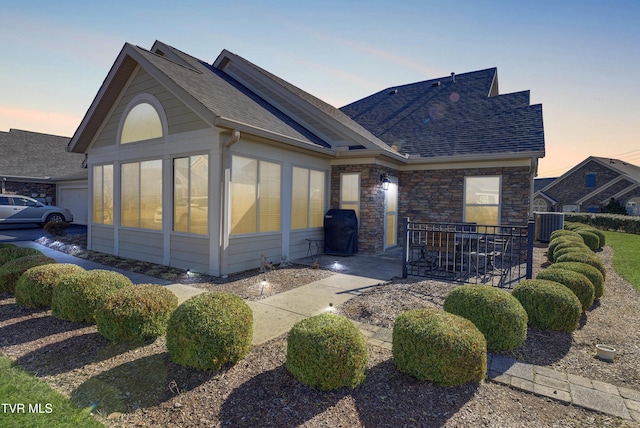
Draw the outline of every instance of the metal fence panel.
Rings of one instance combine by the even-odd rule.
[[[510,289],[522,279],[531,277],[531,252],[533,248],[533,222],[525,226],[505,226],[479,225],[472,223],[436,223],[412,222],[407,218],[403,221],[405,230],[403,268],[403,277],[418,276],[443,280],[479,284],[486,284]]]

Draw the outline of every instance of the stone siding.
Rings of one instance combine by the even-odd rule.
[[[56,186],[54,183],[30,182],[7,180],[4,184],[5,192],[9,194],[15,194],[39,199],[42,194],[53,199],[49,205],[56,205]]]
[[[399,205],[398,224],[401,224],[403,218],[408,217],[413,221],[438,222],[463,222],[463,207],[464,177],[470,176],[498,175],[502,177],[502,200],[501,221],[502,225],[526,226],[529,215],[532,177],[528,167],[454,169],[452,170],[409,171],[396,171],[373,164],[365,165],[333,166],[331,180],[331,208],[340,208],[340,174],[345,173],[360,173],[361,177],[359,251],[364,254],[375,254],[384,251],[384,192],[380,184],[380,174],[385,173],[398,178]],[[402,245],[402,234],[399,230],[398,244]]]

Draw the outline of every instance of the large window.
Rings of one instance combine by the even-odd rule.
[[[325,172],[302,168],[294,167],[292,179],[292,229],[300,229],[316,227],[322,227],[324,218],[324,204]]]
[[[209,163],[207,154],[174,159],[173,218],[173,231],[201,234],[208,234],[208,177]]]
[[[97,165],[93,167],[93,224],[113,224],[113,165]]]
[[[482,225],[499,225],[500,217],[501,189],[501,176],[479,176],[477,177],[465,177],[464,217],[464,222],[473,222]]]
[[[162,160],[157,160],[138,162],[122,164],[121,183],[121,225],[128,227],[162,230]]]
[[[239,234],[280,231],[281,168],[279,164],[233,155],[232,160],[231,197],[231,234]]]
[[[161,121],[157,111],[152,105],[146,102],[143,102],[136,105],[128,112],[122,128],[121,140],[121,144],[125,144],[133,142],[162,137],[163,134]]]

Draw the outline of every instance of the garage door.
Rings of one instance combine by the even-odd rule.
[[[88,222],[88,195],[87,188],[64,188],[60,187],[58,190],[58,200],[57,205],[71,210],[74,216],[74,223],[86,225]]]

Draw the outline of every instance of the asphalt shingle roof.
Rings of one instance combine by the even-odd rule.
[[[327,143],[229,76],[223,72],[194,57],[164,44],[164,49],[171,49],[172,53],[178,56],[190,66],[186,67],[165,57],[139,47],[134,48],[151,63],[215,115],[250,125],[315,145],[323,147],[330,147]]]
[[[69,153],[64,151],[71,138],[20,130],[10,129],[9,132],[0,132],[0,176],[9,176],[31,178],[62,178],[83,173],[82,165],[84,158],[83,154]]]
[[[544,152],[544,134],[541,105],[529,105],[529,91],[489,96],[495,89],[493,85],[497,72],[495,68],[455,75],[455,83],[450,76],[386,89],[342,108],[341,110],[389,145],[397,145],[400,152],[428,157],[497,153]]]

